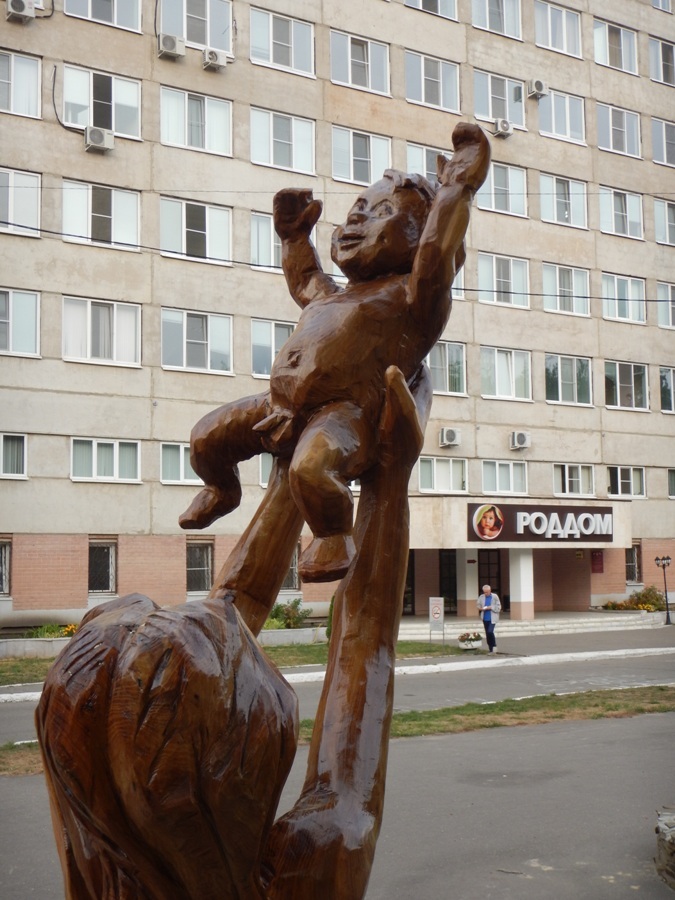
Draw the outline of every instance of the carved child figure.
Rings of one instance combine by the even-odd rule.
[[[182,528],[204,528],[239,505],[242,496],[236,463],[264,451],[290,458],[289,475],[292,496],[315,537],[299,559],[299,572],[304,581],[332,581],[344,576],[353,557],[353,498],[347,482],[366,473],[376,460],[378,427],[385,390],[384,372],[393,364],[410,380],[447,325],[451,305],[450,286],[465,257],[464,242],[473,196],[485,179],[490,161],[489,141],[478,125],[460,123],[453,132],[453,159],[438,156],[438,189],[422,177],[390,170],[357,198],[346,220],[333,234],[331,256],[349,281],[343,289],[324,273],[309,235],[323,210],[308,190],[282,190],[274,198],[274,223],[282,244],[282,263],[289,291],[302,310],[297,327],[276,356],[271,372],[269,392],[226,404],[203,418],[194,428],[191,437],[191,463],[206,485],[179,520]]]

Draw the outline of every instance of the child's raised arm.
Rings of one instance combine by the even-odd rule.
[[[312,191],[303,189],[283,189],[275,195],[273,203],[274,225],[282,243],[282,265],[289,290],[295,302],[302,307],[316,299],[336,292],[338,287],[332,278],[323,272],[319,258],[309,236],[322,211],[322,202],[313,198]]]

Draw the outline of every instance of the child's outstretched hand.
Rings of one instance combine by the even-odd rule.
[[[454,183],[465,184],[474,192],[478,190],[486,178],[490,163],[491,154],[488,138],[480,126],[466,122],[460,122],[455,128],[452,136],[454,151],[453,157],[449,160],[443,155],[437,156],[437,174],[441,185],[450,185]]]
[[[274,224],[278,235],[283,240],[288,240],[302,236],[308,236],[321,215],[323,202],[313,199],[312,190],[288,188],[280,191],[274,196],[273,207]]]

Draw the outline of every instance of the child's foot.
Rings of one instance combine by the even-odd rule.
[[[219,518],[226,515],[238,506],[241,500],[242,492],[238,476],[227,491],[221,491],[215,488],[206,487],[195,497],[188,508],[179,518],[179,526],[184,529],[203,529],[207,527]]]
[[[326,582],[339,580],[345,576],[354,557],[355,553],[354,543],[351,535],[337,535],[323,538],[315,538],[300,556],[298,567],[298,572],[303,582]]]

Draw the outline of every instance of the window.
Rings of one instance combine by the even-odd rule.
[[[160,242],[161,252],[168,254],[185,256],[206,261],[231,263],[231,239],[230,235],[231,209],[163,197],[160,200]]]
[[[511,37],[520,38],[520,0],[473,0],[472,7],[473,11],[472,22],[475,27],[488,30]]]
[[[478,297],[481,302],[497,303],[523,307],[529,307],[528,280],[528,264],[527,260],[489,254],[479,253],[478,258]]]
[[[160,479],[162,483],[175,484],[198,484],[202,481],[192,468],[190,461],[190,445],[178,443],[161,443],[161,474]]]
[[[535,40],[538,45],[556,51],[579,57],[581,56],[580,20],[580,14],[539,0],[535,0]]]
[[[259,455],[259,482],[261,487],[266,488],[268,485],[274,460],[273,454],[264,452]]]
[[[477,194],[477,204],[479,208],[523,216],[527,215],[526,202],[526,174],[523,168],[496,163],[492,163],[484,183]]]
[[[446,18],[453,19],[457,19],[456,4],[456,0],[404,0],[405,5],[409,7],[418,9],[439,15]]]
[[[65,14],[113,25],[117,27],[136,31],[140,31],[140,13],[138,0],[65,0]]]
[[[675,123],[663,121],[658,119],[652,118],[652,144],[654,161],[665,164],[675,166]]]
[[[602,273],[603,318],[632,322],[645,322],[645,281],[639,279]]]
[[[584,102],[582,98],[551,90],[548,95],[542,96],[539,100],[539,111],[540,133],[546,135],[578,142],[584,142],[585,138],[584,121]]]
[[[671,202],[655,198],[654,203],[655,231],[655,238],[657,243],[675,245],[675,201]]]
[[[600,185],[600,218],[601,232],[635,238],[642,238],[642,195],[625,192]]]
[[[260,109],[251,108],[251,160],[255,163],[310,173],[314,173],[314,121],[280,114]]]
[[[209,542],[186,541],[186,584],[188,593],[209,593],[213,580],[213,544]]]
[[[637,113],[598,103],[597,108],[598,136],[598,148],[638,157],[640,156],[640,144],[639,117]]]
[[[675,368],[669,367],[660,367],[660,385],[661,407],[661,412],[675,412]]]
[[[608,466],[607,470],[609,483],[608,486],[608,496],[622,496],[645,497],[645,473],[644,468],[623,466]]]
[[[580,315],[589,315],[589,274],[587,270],[576,268],[543,263],[543,287],[544,293],[543,304],[545,310]]]
[[[298,573],[298,568],[299,546],[295,548],[295,549],[291,563],[280,589],[281,591],[296,590],[296,591],[300,589],[300,581]]]
[[[40,175],[4,168],[0,168],[0,231],[26,236],[39,237],[40,217]]]
[[[294,328],[293,324],[266,320],[252,319],[251,325],[252,345],[252,374],[262,376],[269,376],[274,358],[282,346],[290,336]]]
[[[656,81],[675,86],[675,45],[651,37],[649,42],[650,58],[650,78]]]
[[[483,493],[490,494],[510,494],[514,493],[521,494],[527,493],[527,471],[525,462],[519,462],[488,460],[484,460],[482,464]]]
[[[481,392],[483,396],[506,399],[516,399],[527,400],[531,399],[530,354],[528,351],[500,349],[482,346],[480,350],[481,358]]]
[[[178,309],[162,308],[162,366],[166,368],[180,368],[232,373],[231,316],[191,312]]]
[[[0,111],[23,116],[40,117],[40,59],[8,52],[0,51]]]
[[[380,178],[382,174],[390,165],[390,138],[350,130],[334,125],[332,129],[333,178],[369,185]]]
[[[668,469],[667,475],[668,479],[668,494],[669,498],[675,498],[675,469]]]
[[[670,284],[657,282],[657,299],[658,321],[659,326],[668,328],[675,327],[675,284]]]
[[[82,361],[140,365],[140,306],[129,304],[69,297],[65,296],[63,302],[63,358]]]
[[[260,267],[281,269],[281,241],[274,228],[272,216],[267,214],[257,213],[251,213],[251,265]]]
[[[188,44],[231,52],[232,36],[232,0],[161,0],[161,32],[184,38]]]
[[[553,464],[554,494],[569,496],[594,496],[594,490],[593,465],[566,464]]]
[[[5,289],[0,288],[0,354],[30,355],[35,356],[39,354],[39,297],[37,293],[33,292]]]
[[[223,155],[231,155],[231,102],[229,101],[168,88],[161,87],[161,143],[193,149],[199,149]]]
[[[251,8],[251,32],[250,57],[253,62],[260,63],[306,75],[314,75],[314,57],[313,53],[314,43],[313,26],[309,23],[264,11],[259,9]]]
[[[112,246],[118,249],[138,249],[139,239],[139,192],[117,189],[103,186],[63,180],[63,240]]]
[[[585,358],[546,354],[545,361],[546,398],[549,402],[586,405],[591,405],[591,362],[589,358]]]
[[[543,221],[580,228],[585,228],[587,224],[586,209],[586,184],[583,182],[546,174],[540,174],[541,216]]]
[[[410,101],[453,111],[459,111],[459,68],[456,64],[423,55],[406,50],[405,56],[406,78],[406,98]]]
[[[5,478],[25,478],[27,475],[26,456],[26,436],[18,434],[5,434],[0,435],[0,477]]]
[[[139,454],[140,446],[137,441],[125,441],[117,440],[72,438],[71,480],[104,481],[140,481],[140,463]]]
[[[440,493],[463,492],[467,491],[467,461],[463,459],[457,459],[442,457],[420,457],[419,466],[419,492],[431,492]]]
[[[116,542],[90,541],[88,557],[88,593],[116,593],[117,546]]]
[[[389,76],[388,45],[352,36],[342,32],[331,30],[331,80],[337,83],[385,94],[389,92]]]
[[[449,158],[451,154],[437,148],[428,147],[411,143],[407,143],[407,167],[406,171],[412,174],[419,174],[425,177],[433,183],[437,180],[437,159],[438,155],[444,155]]]
[[[672,12],[671,5],[671,0],[652,0],[652,7],[668,12]]]
[[[0,541],[0,595],[10,595],[10,590],[11,553],[11,541]]]
[[[626,572],[626,581],[630,583],[641,583],[642,578],[641,571],[641,545],[635,542],[630,548],[626,548],[625,552]]]
[[[466,394],[465,357],[465,346],[459,343],[439,341],[432,349],[427,358],[427,363],[430,369],[433,392],[438,393]]]
[[[493,120],[499,118],[508,119],[513,125],[524,126],[523,82],[510,79],[480,71],[474,71],[474,95],[475,115],[479,118]]]
[[[594,40],[595,62],[631,73],[637,74],[636,37],[636,32],[599,20],[594,20]]]
[[[64,120],[66,124],[83,128],[90,125],[113,131],[116,135],[140,138],[140,99],[141,87],[138,81],[69,66],[64,66]]]
[[[647,366],[640,364],[605,361],[605,401],[607,407],[648,410]]]

